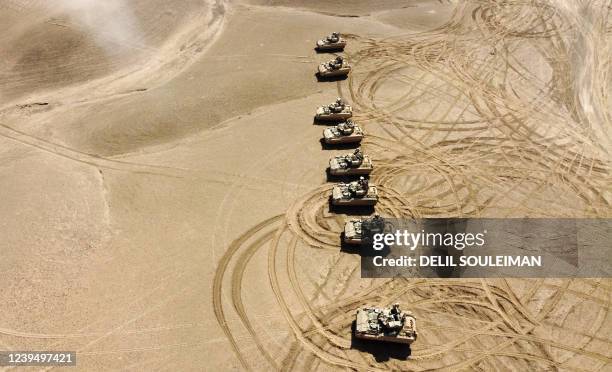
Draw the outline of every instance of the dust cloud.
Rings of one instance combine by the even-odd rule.
[[[117,48],[121,49],[145,47],[142,35],[139,29],[138,22],[127,0],[107,0],[103,1],[93,0],[55,0],[52,4],[55,12],[67,15],[72,23],[86,28],[94,37],[98,44],[108,51],[117,52]]]

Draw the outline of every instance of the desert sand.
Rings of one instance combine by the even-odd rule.
[[[222,370],[520,370],[603,371],[612,367],[611,279],[489,279],[485,280],[361,279],[358,254],[340,251],[340,234],[346,215],[329,212],[327,198],[332,185],[324,175],[329,157],[348,151],[323,149],[319,141],[324,126],[313,124],[314,108],[341,96],[355,107],[355,118],[368,134],[362,148],[376,161],[372,181],[381,188],[380,214],[397,217],[612,217],[612,119],[611,76],[612,2],[603,0],[453,1],[442,0],[368,1],[159,0],[0,0],[0,236],[0,350],[75,350],[80,371],[113,370],[215,371]],[[408,357],[392,347],[352,347],[351,324],[356,308],[365,304],[385,305],[397,301],[407,305],[419,321],[419,336]],[[332,31],[345,33],[349,44],[344,54],[355,68],[347,80],[318,82],[314,75],[317,64],[335,56],[313,51],[314,41]]]

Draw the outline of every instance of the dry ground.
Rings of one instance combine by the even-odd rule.
[[[378,164],[372,179],[381,189],[380,213],[387,216],[612,217],[610,57],[612,33],[612,2],[601,0],[352,1],[348,6],[329,1],[61,0],[0,0],[0,236],[0,349],[78,350],[78,370],[269,370],[274,369],[523,370],[602,371],[611,369],[612,320],[610,310],[612,283],[609,279],[361,280],[358,255],[339,251],[339,232],[346,216],[329,213],[326,202],[330,187],[323,174],[328,158],[339,151],[323,150],[318,142],[323,127],[312,123],[313,109],[339,95],[351,101],[368,135],[363,147]],[[400,349],[351,345],[350,326],[355,309],[364,304],[388,304],[398,300],[417,316],[421,333],[408,358]],[[335,29],[350,38],[346,54],[355,67],[349,80],[318,83],[313,74],[316,63],[332,57],[312,51],[315,39]]]

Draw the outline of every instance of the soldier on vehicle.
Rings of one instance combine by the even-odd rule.
[[[360,197],[364,196],[368,193],[369,187],[368,180],[366,179],[362,176],[363,177],[360,177],[359,181],[352,183],[351,184],[349,188],[350,190],[355,196]]]
[[[353,133],[355,126],[354,122],[352,120],[348,120],[347,122],[341,123],[337,126],[337,128],[341,134],[345,135],[349,135]]]
[[[343,98],[338,97],[335,102],[331,104],[328,106],[331,112],[333,112],[338,113],[343,111],[346,105],[342,99]]]
[[[327,37],[327,41],[331,43],[336,43],[339,41],[340,37],[340,36],[339,32],[333,32]]]
[[[337,56],[336,59],[329,62],[329,65],[331,69],[338,69],[342,67],[344,60],[342,56]]]
[[[352,161],[359,161],[360,164],[363,160],[364,156],[360,148],[356,148],[358,149],[355,149],[352,155]]]
[[[363,154],[359,148],[358,148],[352,153],[354,154],[349,154],[344,157],[344,161],[341,165],[346,168],[347,167],[351,166],[352,167],[359,167],[363,162],[363,158],[364,158]]]

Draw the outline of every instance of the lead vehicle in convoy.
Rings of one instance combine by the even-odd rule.
[[[377,214],[371,218],[363,219],[352,219],[345,222],[343,237],[343,242],[347,244],[362,244],[367,235],[371,237],[374,233],[383,233],[385,226],[385,220]]]
[[[369,185],[368,180],[361,176],[358,181],[354,181],[349,183],[340,183],[334,186],[332,190],[331,201],[332,205],[339,206],[374,206],[378,200],[378,192],[376,186]]]
[[[317,51],[340,51],[344,49],[346,45],[346,39],[342,38],[339,32],[333,32],[326,37],[322,39],[317,41],[316,46]]]
[[[389,308],[363,307],[358,310],[356,316],[355,332],[354,333],[356,338],[368,340],[385,341],[396,343],[410,344],[414,342],[417,338],[416,318],[411,313],[402,311],[399,304],[397,303]]]
[[[334,127],[330,128],[326,128],[323,132],[324,142],[327,144],[336,144],[353,143],[360,142],[363,138],[364,134],[361,128],[357,125],[351,120],[341,123]]]
[[[329,164],[329,174],[333,176],[369,175],[373,169],[373,164],[371,158],[367,155],[363,154],[359,148],[354,151],[355,152],[349,154],[336,156],[330,159]]]
[[[337,98],[335,102],[331,104],[324,106],[320,106],[317,110],[315,114],[315,119],[321,121],[343,121],[348,119],[352,117],[352,107],[344,102],[341,98]]]
[[[335,57],[335,59],[325,63],[320,64],[318,68],[318,75],[323,78],[332,77],[346,76],[351,70],[351,66],[346,62],[342,56]]]

